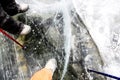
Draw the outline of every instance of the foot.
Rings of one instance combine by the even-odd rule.
[[[53,72],[51,73],[54,73],[57,67],[57,63],[56,59],[53,58],[49,60],[48,61],[45,66],[45,68],[49,69]]]
[[[19,4],[19,13],[21,13],[26,12],[29,8],[30,7],[26,4]]]
[[[28,35],[26,34],[30,33],[31,29],[31,27],[27,25],[24,25],[22,30],[20,34],[21,35]]]

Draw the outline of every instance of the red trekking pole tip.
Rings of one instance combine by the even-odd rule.
[[[26,49],[26,47],[25,47],[17,41],[11,36],[6,32],[0,28],[0,32],[4,33],[2,34],[8,37],[10,39],[16,43],[20,46],[23,48],[21,49]]]

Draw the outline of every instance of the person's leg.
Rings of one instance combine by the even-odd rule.
[[[0,28],[2,28],[4,30],[10,33],[12,33],[12,34],[21,34],[21,33],[24,34],[26,30],[26,34],[30,32],[31,29],[30,26],[25,25],[23,23],[14,20],[12,17],[9,16],[3,9],[0,3]],[[28,28],[26,29],[26,28]],[[26,26],[27,26],[27,27]]]
[[[0,2],[4,10],[11,16],[18,14],[16,13],[21,13],[27,11],[29,7],[27,4],[18,4],[14,1],[16,0],[0,0]]]
[[[44,68],[40,70],[33,75],[30,80],[52,80],[52,75],[53,77],[54,72],[56,69],[57,65],[57,61],[54,59],[50,59],[46,64]]]

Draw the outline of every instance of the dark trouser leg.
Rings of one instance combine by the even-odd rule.
[[[2,28],[4,30],[9,32],[10,33],[14,34],[18,34],[22,31],[23,27],[23,24],[19,22],[16,21],[5,12],[1,6],[1,3],[0,5],[0,28]]]
[[[14,1],[16,0],[0,0],[1,5],[6,12],[11,16],[15,15],[15,14],[19,13],[20,9],[19,11],[19,5]]]

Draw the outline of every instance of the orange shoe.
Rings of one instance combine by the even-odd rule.
[[[46,63],[45,68],[42,69],[37,72],[32,76],[30,80],[52,80],[52,75],[53,77],[54,72],[56,69],[57,65],[57,61],[55,59],[51,59]]]
[[[53,58],[49,60],[48,61],[45,66],[46,69],[50,69],[52,71],[52,75],[53,74],[57,67],[57,63],[56,59]]]

